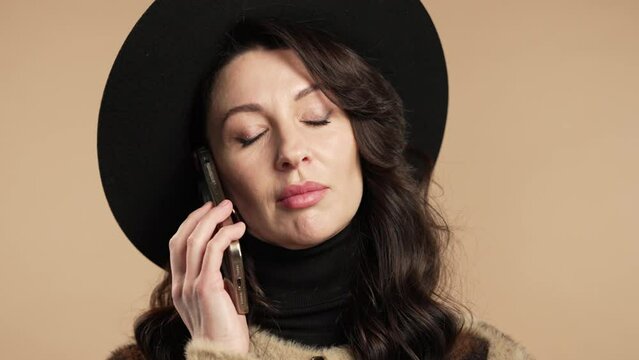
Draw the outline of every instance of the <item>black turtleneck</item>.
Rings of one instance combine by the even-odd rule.
[[[332,237],[314,247],[298,250],[292,250],[267,243],[255,237],[247,231],[240,241],[243,255],[246,259],[252,259],[255,276],[267,299],[278,309],[278,313],[268,313],[254,306],[250,310],[250,317],[254,323],[280,337],[313,346],[330,346],[346,344],[343,327],[340,323],[341,312],[347,307],[350,295],[351,281],[359,238],[355,223],[351,221],[346,227]]]

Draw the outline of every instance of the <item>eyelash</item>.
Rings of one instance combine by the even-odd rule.
[[[333,111],[329,111],[329,112],[324,119],[311,121],[303,121],[313,127],[324,126],[332,122],[328,121],[328,120],[332,112]],[[257,140],[263,135],[267,132],[265,131],[251,139],[239,139],[237,140],[241,143],[241,147],[247,147]]]

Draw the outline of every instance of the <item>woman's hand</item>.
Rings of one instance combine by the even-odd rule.
[[[248,328],[245,315],[238,314],[227,289],[220,270],[224,251],[232,240],[240,239],[246,228],[244,223],[240,222],[222,227],[213,235],[217,225],[229,217],[232,211],[232,204],[229,200],[214,207],[208,202],[190,214],[184,221],[169,242],[172,282],[172,294],[174,305],[191,334],[192,338],[202,338],[212,341],[233,352],[248,353],[249,347]]]

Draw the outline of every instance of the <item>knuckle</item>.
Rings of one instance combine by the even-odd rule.
[[[188,214],[184,222],[188,222],[196,220],[198,217],[199,209],[196,209],[194,210]]]
[[[206,246],[207,250],[212,249],[213,249],[217,246],[216,245],[217,242],[212,239],[212,240],[209,241]]]
[[[178,284],[173,284],[172,287],[171,291],[172,297],[175,300],[173,301],[179,300],[181,299],[183,294],[182,291],[182,286]]]
[[[225,226],[221,228],[219,232],[219,236],[217,239],[216,243],[218,243],[223,242],[221,243],[227,242],[236,238],[235,233],[235,228],[231,225],[227,226]]]
[[[222,253],[225,249],[225,248],[221,242],[222,241],[215,241],[211,240],[207,245],[207,249],[206,251],[210,253]]]
[[[207,290],[206,283],[202,281],[198,281],[194,288],[195,292],[195,294],[199,297],[200,297],[204,296],[207,292]]]
[[[215,239],[213,239],[207,244],[206,245],[206,252],[211,253],[222,253],[226,247],[225,241],[219,238]]]
[[[192,246],[195,241],[196,241],[196,237],[192,235],[189,235],[187,238],[186,243],[188,247]]]
[[[182,298],[189,299],[190,297],[193,292],[193,290],[192,286],[186,285],[182,287],[181,294]]]
[[[170,251],[174,251],[176,249],[177,245],[177,241],[175,236],[174,236],[169,239],[168,246]]]
[[[224,237],[228,236],[228,234],[230,230],[230,226],[223,226],[218,230],[218,234],[219,234]]]

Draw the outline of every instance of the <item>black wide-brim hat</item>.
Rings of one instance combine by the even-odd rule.
[[[169,262],[168,241],[188,214],[202,204],[197,184],[197,174],[193,164],[190,128],[199,84],[218,55],[216,49],[227,31],[240,20],[250,18],[278,18],[324,31],[354,50],[379,71],[393,86],[403,101],[408,128],[410,153],[406,156],[417,171],[414,175],[419,179],[432,167],[438,155],[444,132],[448,101],[448,81],[443,50],[435,28],[426,10],[419,0],[289,0],[156,0],[141,17],[128,36],[116,58],[105,87],[99,115],[97,146],[101,180],[110,208],[123,231],[138,250],[161,268]],[[429,160],[413,155],[423,155]]]

